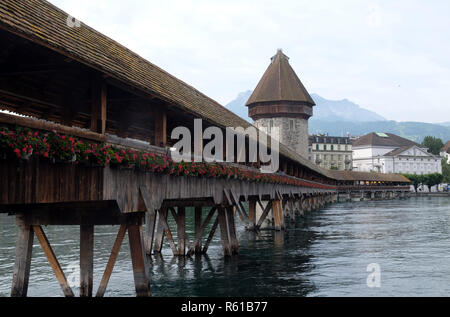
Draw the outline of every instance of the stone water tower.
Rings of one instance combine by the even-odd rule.
[[[269,133],[275,128],[279,128],[279,132],[280,142],[290,147],[305,158],[308,158],[308,119],[312,116],[315,103],[290,65],[288,57],[279,49],[276,55],[271,58],[271,62],[246,104],[248,108],[249,115],[254,121],[255,126],[259,128],[265,128]]]

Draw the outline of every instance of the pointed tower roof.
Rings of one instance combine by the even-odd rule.
[[[289,62],[289,57],[284,54],[281,49],[278,49],[276,55],[271,58],[271,63],[268,67],[246,104],[248,106],[255,103],[261,103],[279,101],[286,101],[310,104],[311,106],[315,105],[313,100],[290,65]]]

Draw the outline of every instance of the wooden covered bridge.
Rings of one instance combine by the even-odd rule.
[[[284,229],[284,216],[295,217],[295,213],[319,208],[338,199],[338,194],[353,191],[409,192],[408,181],[401,176],[365,173],[353,174],[333,172],[319,168],[286,146],[279,145],[280,173],[264,174],[259,172],[260,162],[251,162],[247,155],[244,163],[177,163],[172,160],[169,148],[175,143],[167,136],[174,127],[183,126],[193,131],[194,118],[203,119],[203,130],[212,125],[224,130],[228,127],[250,127],[248,123],[197,90],[84,24],[69,23],[69,15],[44,0],[2,0],[0,4],[0,109],[8,112],[0,112],[0,211],[15,215],[19,231],[11,296],[27,296],[34,235],[38,239],[66,296],[74,296],[42,227],[46,225],[80,225],[80,296],[93,296],[93,246],[95,225],[116,225],[120,226],[97,296],[104,294],[121,244],[127,230],[137,296],[149,296],[150,292],[146,253],[161,252],[164,237],[177,256],[206,252],[215,231],[219,229],[225,256],[239,252],[235,224],[235,215],[243,221],[249,230],[257,230],[269,219],[276,230]],[[195,207],[195,237],[187,237],[185,228],[187,207]],[[176,242],[167,221],[169,215],[175,219],[177,226]],[[211,224],[211,232],[204,232]]]

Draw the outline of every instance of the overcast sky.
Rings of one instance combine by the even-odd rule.
[[[290,57],[290,63],[310,93],[316,93],[327,99],[339,100],[346,98],[391,120],[435,122],[450,121],[450,4],[449,0],[374,0],[242,1],[224,0],[220,1],[182,0],[178,1],[120,0],[49,0],[51,2],[92,27],[114,39],[222,104],[229,102],[240,92],[254,88],[267,67],[271,57],[279,47]]]

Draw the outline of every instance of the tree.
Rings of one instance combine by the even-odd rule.
[[[446,159],[445,157],[442,161],[442,168],[443,182],[448,184],[449,182],[450,184],[450,164],[448,164]]]
[[[440,155],[440,151],[444,146],[444,144],[440,138],[438,138],[431,136],[426,136],[423,141],[422,144],[423,145],[429,149],[428,151],[433,154],[436,155]]]
[[[411,181],[411,185],[413,185],[416,193],[417,193],[417,188],[418,190],[419,185],[423,183],[424,177],[423,175],[411,174],[403,174],[403,176],[407,178]]]
[[[423,184],[427,185],[429,190],[430,193],[431,191],[431,187],[432,187],[441,183],[443,179],[443,175],[439,173],[434,173],[430,174],[424,175]]]

